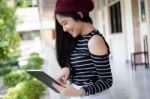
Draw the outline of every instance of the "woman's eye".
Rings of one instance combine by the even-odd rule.
[[[62,24],[65,25],[67,25],[67,23]]]

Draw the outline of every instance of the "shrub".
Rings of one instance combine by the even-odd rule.
[[[27,7],[32,6],[32,0],[16,0],[15,3],[16,6],[19,7]]]
[[[0,60],[0,75],[3,76],[9,73],[10,72],[11,72],[13,66],[18,66],[19,68],[18,60],[16,59],[20,56],[9,56],[11,55],[7,56],[8,57],[4,60]]]
[[[27,72],[23,70],[19,70],[17,71],[13,71],[4,76],[3,81],[4,85],[8,87],[14,87],[14,86],[18,84],[16,83],[19,83],[23,81],[30,80],[31,78],[31,76],[27,73],[25,73]]]
[[[25,81],[18,84],[14,87],[10,88],[7,93],[3,98],[4,99],[39,99],[39,97],[43,94],[44,90],[44,87],[43,86],[39,81],[35,80],[28,80],[30,81]]]
[[[0,66],[0,75],[3,75],[1,76],[8,74],[10,71],[11,73],[11,67],[9,66]]]
[[[44,60],[40,57],[38,53],[31,53],[29,57],[28,62],[24,67],[23,65],[23,69],[40,69],[43,64],[44,64]]]

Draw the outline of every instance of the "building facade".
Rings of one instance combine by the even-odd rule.
[[[148,37],[148,42],[150,47],[150,44],[150,19],[150,10],[149,4],[150,6],[150,1],[148,0],[93,0],[95,4],[95,9],[92,13],[94,17],[95,25],[102,33],[106,38],[109,43],[111,49],[112,55],[112,59],[115,61],[130,62],[131,58],[131,53],[135,52],[136,51],[143,51],[144,47],[143,46],[143,38],[146,34]]]
[[[44,41],[47,46],[54,46],[55,36],[55,31],[54,27],[55,29],[54,18],[54,8],[56,1],[57,0],[38,0],[39,8],[40,15],[41,27],[42,28],[41,31],[41,37],[42,41]]]
[[[111,57],[114,61],[129,62],[131,61],[131,53],[135,52],[136,51],[141,51],[144,49],[143,44],[143,38],[146,34],[148,37],[148,42],[150,47],[150,9],[150,1],[148,0],[93,0],[95,7],[94,11],[91,12],[91,16],[93,19],[95,27],[104,35],[110,46],[111,50]],[[39,0],[39,8],[41,17],[41,21],[43,28],[41,35],[44,41],[49,45],[54,41],[55,36],[54,21],[54,17],[53,13],[56,0]],[[150,48],[149,46],[149,50],[150,52]]]

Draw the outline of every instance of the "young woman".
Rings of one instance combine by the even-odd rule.
[[[111,99],[110,96],[109,89],[112,85],[113,82],[109,60],[109,53],[110,55],[109,47],[107,43],[101,33],[97,30],[96,30],[92,24],[92,21],[89,15],[89,12],[93,10],[94,6],[92,0],[57,0],[55,9],[56,29],[57,36],[56,39],[56,50],[57,58],[58,62],[62,69],[59,74],[58,79],[62,86],[61,86],[54,84],[54,88],[55,87],[59,90],[61,95],[71,96],[71,99]],[[68,81],[72,84],[68,84],[67,82]]]

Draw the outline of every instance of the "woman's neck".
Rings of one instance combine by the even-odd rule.
[[[95,29],[93,25],[90,23],[83,23],[83,28],[81,34],[81,35],[85,35],[89,33]]]

